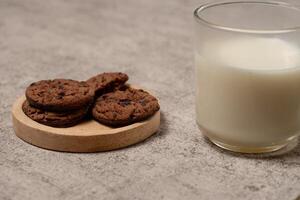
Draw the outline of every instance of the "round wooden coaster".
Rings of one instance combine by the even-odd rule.
[[[117,128],[113,128],[103,125],[92,119],[83,122],[75,126],[67,128],[55,128],[38,123],[32,120],[23,113],[22,109],[22,105],[26,98],[23,96],[14,103],[12,110],[13,126],[17,136],[27,142],[36,146],[57,151],[74,152],[92,152],[105,151],[117,149],[131,145],[140,142],[144,140],[153,134],[158,130],[160,123],[160,113],[159,111],[153,116],[147,120],[123,127]]]

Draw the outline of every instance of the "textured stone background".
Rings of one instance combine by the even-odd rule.
[[[0,199],[119,199],[213,199],[256,199],[295,200],[300,194],[300,147],[297,146],[285,155],[248,156],[226,152],[212,145],[202,137],[195,124],[193,83],[194,79],[192,51],[192,10],[202,1],[184,0],[90,0],[86,1],[76,0],[53,0],[49,1],[33,0],[0,0],[0,176]],[[143,143],[121,150],[103,153],[83,154],[62,153],[44,150],[30,145],[17,138],[13,133],[10,111],[12,104],[17,97],[23,94],[25,87],[34,80],[64,77],[84,80],[92,75],[104,71],[124,71],[130,75],[130,82],[152,90],[160,98],[163,115],[161,131]]]

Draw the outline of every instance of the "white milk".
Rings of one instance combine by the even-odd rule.
[[[279,144],[290,138],[299,132],[300,128],[300,49],[282,40],[273,38],[239,38],[225,41],[211,41],[204,44],[196,55],[197,87],[197,98],[196,103],[197,123],[213,137],[239,145],[259,146]]]

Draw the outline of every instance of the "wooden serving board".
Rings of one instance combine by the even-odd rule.
[[[42,148],[59,151],[72,152],[92,152],[105,151],[117,149],[131,145],[140,142],[144,140],[153,134],[158,130],[160,123],[160,110],[153,116],[147,120],[123,127],[117,128],[112,128],[99,123],[94,120],[86,120],[75,126],[67,128],[55,128],[41,124],[32,120],[23,113],[22,109],[22,105],[26,98],[22,95],[14,104],[12,110],[13,125],[16,135],[23,140],[31,144]]]

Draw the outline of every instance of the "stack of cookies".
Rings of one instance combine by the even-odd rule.
[[[91,115],[100,123],[111,126],[123,126],[147,119],[160,109],[157,99],[145,91],[139,89],[135,89],[125,84],[129,77],[123,73],[103,73],[84,81],[80,81],[65,79],[44,80],[33,83],[26,89],[26,100],[23,104],[22,108],[24,113],[33,120],[46,125],[56,127],[68,127],[73,126],[81,122],[87,116]]]

